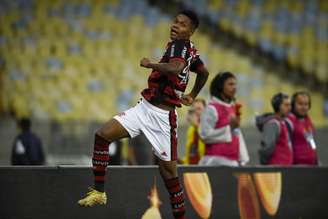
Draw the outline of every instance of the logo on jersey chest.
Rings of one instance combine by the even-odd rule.
[[[180,83],[186,84],[187,83],[189,79],[190,67],[192,61],[194,57],[190,55],[190,57],[188,57],[187,62],[187,64],[180,74],[178,76],[179,80],[180,78]]]

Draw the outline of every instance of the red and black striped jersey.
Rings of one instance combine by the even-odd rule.
[[[168,43],[164,54],[159,63],[167,63],[171,60],[179,60],[185,63],[184,69],[177,75],[170,75],[164,74],[158,71],[153,70],[150,75],[148,79],[148,88],[144,89],[141,94],[148,101],[181,107],[181,97],[185,90],[189,79],[189,72],[191,71],[196,72],[198,68],[202,67],[203,63],[199,56],[196,49],[191,41],[187,40],[176,40]]]

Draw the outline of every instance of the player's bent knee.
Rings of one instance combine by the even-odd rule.
[[[104,138],[109,141],[115,141],[125,137],[129,137],[129,133],[125,130],[119,122],[114,119],[112,119],[96,131],[96,135],[98,135]]]
[[[96,135],[100,136],[104,138],[106,138],[106,132],[101,128],[97,130],[95,134]]]
[[[113,141],[116,140],[115,135],[114,137],[115,133],[109,128],[103,127],[99,129],[98,129],[95,134],[101,136],[103,138],[104,138],[109,141]]]

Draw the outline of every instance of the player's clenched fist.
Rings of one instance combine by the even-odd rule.
[[[147,58],[142,58],[140,62],[140,66],[142,67],[149,68],[150,60]]]
[[[181,100],[182,104],[187,105],[185,106],[190,106],[193,102],[194,98],[189,94],[187,95],[182,95]]]

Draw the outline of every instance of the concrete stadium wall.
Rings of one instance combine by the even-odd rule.
[[[83,196],[92,183],[93,177],[90,167],[72,167],[68,166],[46,167],[2,167],[0,169],[0,219],[70,219],[74,218],[81,219],[140,219],[151,205],[147,197],[153,185],[157,187],[161,204],[158,209],[162,219],[172,219],[168,196],[156,167],[108,167],[106,190],[110,202],[105,206],[98,206],[91,208],[82,208],[77,205],[77,200]],[[248,218],[257,219],[261,218],[300,219],[320,219],[328,218],[328,188],[327,184],[328,178],[328,168],[308,168],[304,167],[284,168],[243,168],[213,167],[187,167],[181,166],[179,170],[180,178],[185,190],[187,214],[186,219],[197,219],[206,214],[211,218]]]

